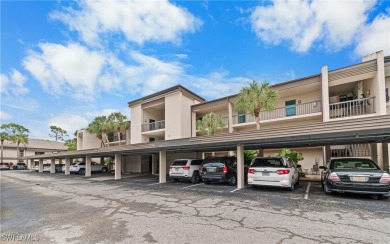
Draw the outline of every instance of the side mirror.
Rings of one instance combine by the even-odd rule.
[[[297,168],[301,168],[302,166],[299,164],[297,164]]]
[[[320,169],[326,170],[328,168],[325,166],[319,166]]]

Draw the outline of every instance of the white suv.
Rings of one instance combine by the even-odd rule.
[[[192,183],[198,183],[200,180],[200,175],[199,170],[203,160],[201,159],[176,159],[172,164],[170,167],[169,174],[170,178],[177,182],[181,180],[182,179],[186,179],[191,180]]]
[[[71,164],[69,168],[70,173],[86,174],[85,173],[85,162],[77,162],[72,164]],[[108,169],[106,165],[98,164],[94,162],[91,162],[91,172],[100,172],[105,173],[109,170]],[[65,164],[62,168],[62,171],[65,172]]]

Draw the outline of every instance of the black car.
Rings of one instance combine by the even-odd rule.
[[[363,194],[372,194],[381,197],[386,197],[390,196],[390,177],[389,173],[381,169],[376,163],[369,159],[363,158],[341,158],[339,159],[331,159],[327,166],[321,166],[320,168],[324,170],[321,176],[321,183],[325,193],[329,194],[334,192],[338,192],[342,193],[347,192]]]
[[[209,184],[212,182],[225,182],[232,186],[237,184],[237,157],[231,157],[225,156],[227,157],[209,157],[203,160],[202,164],[200,168],[201,178],[205,184]],[[247,167],[244,168],[245,176],[247,176]]]

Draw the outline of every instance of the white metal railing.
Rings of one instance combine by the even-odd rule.
[[[329,115],[331,119],[354,116],[369,114],[375,113],[375,97],[368,97],[370,98],[365,98],[335,103],[329,105]]]
[[[142,132],[152,131],[155,130],[164,129],[165,127],[165,120],[161,120],[163,121],[158,121],[151,123],[142,124],[141,127]]]
[[[267,120],[282,118],[310,114],[320,112],[322,111],[321,106],[321,100],[311,101],[312,102],[301,103],[284,107],[277,108],[272,111],[260,111],[260,121]],[[238,124],[242,123],[255,122],[255,117],[251,114],[241,114],[233,116],[233,124]]]

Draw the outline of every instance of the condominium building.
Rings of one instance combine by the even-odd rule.
[[[278,91],[280,98],[273,111],[260,111],[260,131],[275,130],[287,130],[291,126],[300,126],[304,127],[309,124],[333,121],[341,121],[347,124],[348,120],[371,117],[374,121],[377,116],[390,114],[390,100],[389,96],[390,80],[390,56],[384,57],[382,50],[364,57],[361,63],[329,71],[327,65],[321,68],[319,73],[310,76],[273,85],[274,89]],[[196,121],[211,112],[222,115],[225,127],[220,133],[232,133],[256,130],[256,123],[253,114],[238,114],[234,108],[237,95],[230,96],[208,101],[180,85],[166,89],[128,103],[131,110],[131,123],[129,135],[126,139],[126,144],[139,144],[165,140],[165,141],[199,136],[196,127]],[[353,145],[336,145],[320,147],[290,148],[305,157],[300,163],[303,169],[310,173],[319,165],[323,165],[330,157],[342,157],[355,156],[372,158],[382,166],[389,163],[383,161],[383,148],[377,144],[355,144]],[[133,156],[126,156],[122,163],[122,172],[154,172],[156,158],[152,155],[137,155]],[[86,149],[92,146],[99,147],[99,142],[90,138],[89,146],[85,144],[87,136],[84,131],[82,136],[78,136],[78,149]],[[168,167],[171,160],[182,157],[204,157],[205,153],[199,152],[185,154],[177,153],[167,156]],[[273,155],[281,149],[269,149],[265,148],[262,152],[264,156]],[[231,154],[233,152],[213,152],[218,155]],[[83,147],[79,147],[79,143],[83,143]]]

